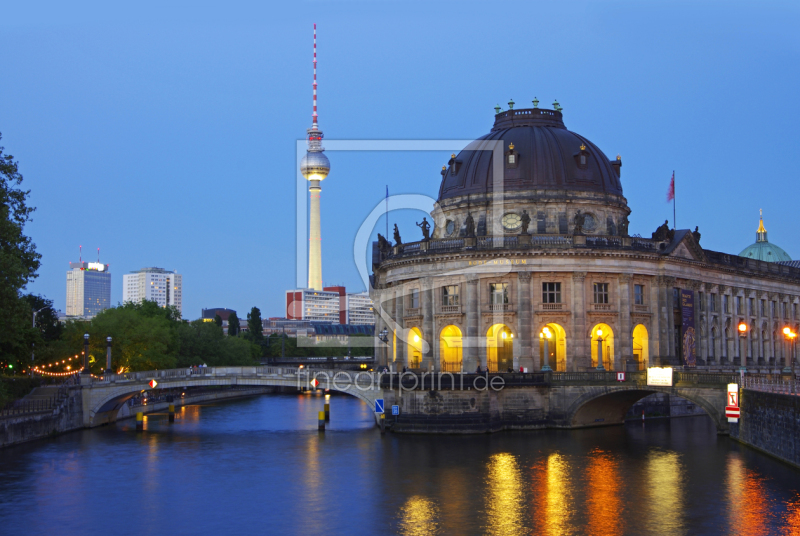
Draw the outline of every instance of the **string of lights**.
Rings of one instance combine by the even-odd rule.
[[[55,372],[51,372],[40,369],[37,367],[33,367],[33,372],[46,376],[59,377],[67,376],[76,374],[80,373],[83,369],[82,367],[73,371],[61,372],[57,373]]]

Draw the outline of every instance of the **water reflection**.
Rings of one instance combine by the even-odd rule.
[[[487,534],[496,534],[503,535],[522,534],[527,532],[523,524],[522,511],[524,498],[521,477],[516,458],[510,453],[499,453],[491,456],[487,465],[486,492],[485,496],[487,503],[486,508],[487,516],[485,529]]]
[[[733,453],[728,456],[726,471],[727,497],[730,528],[730,533],[745,536],[767,534],[772,515],[769,497],[764,485],[764,477],[746,467],[744,462],[738,453]]]
[[[649,452],[646,460],[644,489],[647,495],[646,506],[648,528],[655,533],[669,535],[686,533],[683,514],[685,490],[683,488],[683,480],[684,468],[679,454],[671,451],[654,450]]]
[[[574,524],[574,489],[570,475],[571,467],[567,458],[559,453],[552,453],[546,458],[538,461],[532,468],[532,487],[534,494],[531,510],[534,533],[549,536],[557,536],[575,534],[577,529]]]
[[[603,536],[610,536],[622,533],[622,522],[624,515],[620,492],[620,486],[619,461],[611,453],[596,449],[591,454],[586,470],[587,480],[587,501],[588,519],[587,534]]]
[[[436,534],[438,530],[438,510],[435,504],[430,500],[421,496],[411,496],[401,508],[400,513],[399,532],[405,536],[426,536]]]

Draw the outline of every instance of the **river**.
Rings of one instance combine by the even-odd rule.
[[[133,420],[0,450],[0,535],[29,535],[370,534],[492,534],[597,535],[800,534],[800,472],[717,434],[710,419],[704,416],[581,430],[514,432],[470,436],[380,435],[367,405],[348,396],[332,396],[330,425],[324,435],[317,432],[317,414],[324,402],[320,395],[275,395],[183,408],[172,425],[165,414],[148,416],[145,432],[136,432]]]

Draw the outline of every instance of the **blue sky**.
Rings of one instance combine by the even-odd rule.
[[[513,98],[521,108],[538,96],[543,106],[559,99],[567,127],[589,138],[610,157],[623,156],[622,185],[632,211],[630,232],[647,236],[673,212],[665,197],[671,170],[677,170],[678,228],[699,226],[705,248],[736,253],[754,241],[759,208],[763,208],[770,240],[800,259],[796,236],[797,128],[800,106],[797,96],[800,44],[798,2],[536,2],[356,1],[318,2],[139,3],[119,6],[102,3],[71,5],[28,2],[4,6],[0,27],[4,79],[0,87],[0,143],[19,160],[36,212],[27,229],[43,256],[39,277],[29,288],[65,307],[65,272],[83,244],[85,257],[93,260],[97,246],[113,273],[112,302],[122,300],[122,274],[146,266],[158,266],[184,273],[184,318],[198,318],[202,307],[231,307],[243,313],[256,304],[265,316],[284,316],[284,291],[295,286],[295,145],[311,124],[311,24],[318,23],[319,124],[328,139],[473,139],[490,131],[495,106]],[[323,279],[362,291],[351,251],[360,223],[386,192],[437,195],[446,153],[328,153],[333,170],[322,186]],[[416,239],[421,211],[392,214],[406,240]]]

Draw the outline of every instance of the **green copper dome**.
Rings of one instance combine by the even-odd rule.
[[[769,262],[792,261],[791,257],[781,248],[768,242],[767,236],[767,232],[763,224],[763,218],[761,218],[757,232],[757,241],[743,250],[739,255],[741,257],[750,258]]]

